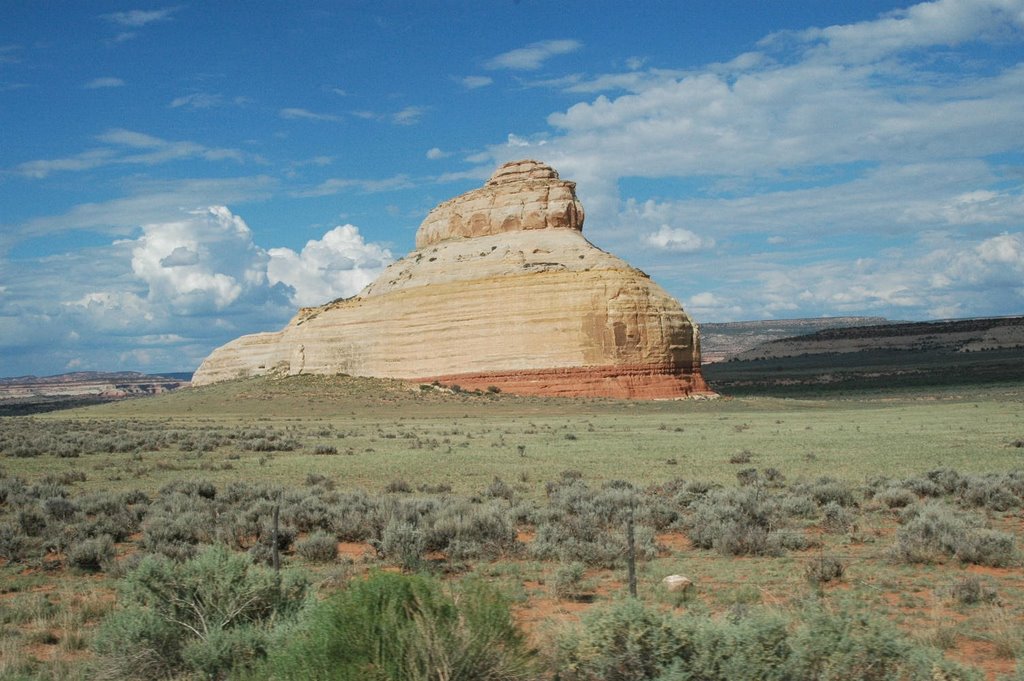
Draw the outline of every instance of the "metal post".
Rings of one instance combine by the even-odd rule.
[[[627,559],[628,581],[629,592],[631,597],[636,598],[637,594],[636,559],[636,553],[634,523],[634,506],[631,501],[627,521]]]
[[[275,572],[280,572],[279,537],[279,505],[274,505],[273,512],[272,541],[272,562]]]

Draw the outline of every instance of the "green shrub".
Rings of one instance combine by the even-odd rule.
[[[381,540],[376,547],[379,555],[408,571],[414,571],[422,565],[422,557],[425,550],[426,540],[424,532],[405,520],[395,518],[391,520],[383,531]]]
[[[145,512],[144,508],[138,508],[126,507],[112,514],[96,515],[93,519],[82,522],[83,533],[89,536],[108,535],[116,542],[121,542],[125,541],[140,528],[142,516]]]
[[[760,476],[756,468],[746,468],[741,470],[736,473],[737,482],[741,486],[748,486],[756,484],[760,480]]]
[[[641,524],[651,516],[644,513],[640,495],[627,483],[613,480],[599,490],[594,490],[570,472],[563,473],[560,481],[547,483],[549,506],[536,513],[537,534],[530,546],[530,553],[536,558],[544,560],[557,560],[564,563],[578,561],[587,565],[612,568],[621,565],[625,557],[625,524],[630,513],[634,514],[636,558],[647,561],[658,554],[653,530],[649,525]]]
[[[910,490],[899,487],[890,487],[875,495],[874,499],[880,504],[891,509],[905,508],[917,502],[918,496]]]
[[[451,560],[462,560],[478,558],[492,559],[517,553],[520,546],[516,538],[516,528],[510,516],[510,509],[504,504],[493,502],[486,504],[474,504],[467,502],[450,501],[423,519],[429,526],[425,539],[425,551],[443,551]]]
[[[955,557],[961,561],[966,563],[996,567],[1006,567],[1016,562],[1015,540],[1012,535],[999,531],[983,528],[977,528],[965,534],[954,547]]]
[[[406,481],[402,479],[395,479],[388,483],[385,487],[384,491],[387,493],[409,493],[413,491],[411,485]]]
[[[663,614],[633,599],[589,613],[580,625],[567,631],[555,641],[552,663],[561,681],[892,681],[930,681],[934,679],[981,680],[981,675],[944,660],[940,651],[915,645],[883,618],[873,618],[854,613],[810,611],[802,622],[794,623],[777,614],[761,613],[724,619]]]
[[[181,648],[181,656],[184,667],[202,679],[220,679],[227,678],[228,672],[248,669],[266,657],[269,634],[264,628],[250,625],[211,631],[206,637],[190,640]]]
[[[0,479],[0,504],[9,504],[13,506],[22,504],[27,496],[27,487],[24,481],[18,477],[4,477]]]
[[[753,454],[748,450],[744,450],[740,452],[733,455],[729,458],[729,464],[746,464],[751,462]]]
[[[971,605],[979,603],[995,603],[998,599],[996,589],[986,580],[982,579],[976,575],[965,575],[953,583],[950,588],[950,595],[957,602],[964,605]]]
[[[322,532],[317,532],[297,542],[296,545],[296,553],[307,561],[314,562],[331,562],[337,558],[338,548],[336,538],[332,535]]]
[[[555,570],[552,580],[552,586],[555,597],[561,599],[575,599],[580,597],[583,591],[583,580],[585,572],[585,566],[579,562],[574,562],[562,565]]]
[[[832,502],[845,507],[857,506],[855,493],[847,483],[828,477],[823,477],[806,486],[807,492],[819,506],[824,506]]]
[[[297,492],[286,495],[285,502],[280,511],[280,518],[281,522],[292,526],[300,532],[311,532],[317,530],[329,530],[334,525],[335,521],[333,510],[324,500],[315,494],[307,494],[303,492]]]
[[[207,529],[208,520],[199,513],[184,513],[179,515],[161,514],[150,517],[144,528],[140,546],[144,551],[165,556],[181,562],[196,555],[203,534]]]
[[[27,491],[28,495],[34,499],[39,500],[43,500],[56,497],[68,497],[68,490],[62,485],[53,481],[47,482],[42,481],[31,486]]]
[[[44,514],[34,507],[26,507],[18,511],[17,520],[21,533],[29,537],[37,537],[42,535],[47,527],[47,520]]]
[[[763,475],[766,482],[769,486],[778,487],[782,487],[786,480],[786,476],[778,469],[774,467],[768,467],[763,470]]]
[[[915,502],[917,497],[926,498],[937,498],[943,496],[944,490],[940,484],[926,477],[915,477],[902,480],[899,482],[897,487],[906,490],[915,496]]]
[[[990,474],[982,476],[971,476],[963,478],[958,492],[962,504],[969,507],[985,508],[993,511],[1002,512],[1018,508],[1024,503],[1024,475],[1017,471],[1006,474]]]
[[[45,512],[51,517],[57,520],[65,522],[72,519],[80,510],[77,504],[63,497],[55,497],[46,500],[43,505]]]
[[[647,525],[658,531],[665,531],[672,527],[680,518],[679,510],[672,503],[657,496],[646,495],[639,500],[640,504],[635,513],[635,522],[643,525]]]
[[[184,637],[180,628],[151,610],[133,607],[121,611],[104,619],[94,639],[92,646],[98,657],[97,668],[99,678],[129,681],[140,679],[169,679],[181,671],[184,665],[181,655]]]
[[[761,613],[753,616],[736,618],[731,620],[692,619],[684,622],[687,644],[676,659],[658,679],[662,681],[731,681],[742,679],[773,681],[789,681],[793,678],[794,656],[790,640],[789,623],[780,616]]]
[[[504,499],[511,502],[515,496],[514,491],[511,486],[499,477],[496,476],[492,482],[484,492],[484,496],[491,498],[497,498]]]
[[[904,681],[931,681],[935,679],[954,679],[958,681],[982,681],[982,674],[967,670],[943,659],[941,652],[933,648],[916,645],[884,618],[867,615],[862,613],[811,611],[791,637],[791,645],[794,655],[789,678],[796,680],[817,681],[891,681],[897,679]]]
[[[946,468],[944,469],[937,469],[930,471],[925,474],[926,479],[936,484],[943,494],[951,495],[957,492],[961,488],[964,483],[964,478],[956,470]]]
[[[822,507],[822,527],[827,532],[840,534],[849,531],[853,526],[855,522],[855,515],[847,508],[833,501]]]
[[[830,554],[822,554],[809,561],[805,569],[805,577],[807,581],[814,585],[820,585],[841,579],[845,572],[846,566],[844,562],[838,557]]]
[[[647,606],[634,598],[589,612],[578,627],[568,629],[556,641],[552,662],[562,680],[569,681],[640,681],[657,678],[678,658],[688,653],[689,641],[680,621]]]
[[[268,521],[262,524],[258,533],[257,542],[249,548],[249,554],[255,564],[272,565],[274,561],[275,534],[272,522]],[[296,530],[290,526],[279,525],[276,532],[276,548],[279,555],[291,549],[297,535]]]
[[[773,544],[777,545],[779,549],[788,550],[801,551],[822,546],[821,540],[815,537],[810,536],[798,528],[784,528],[775,530],[771,533],[770,540]]]
[[[737,489],[713,490],[693,505],[693,514],[686,522],[689,538],[696,548],[713,548],[725,555],[769,555],[778,553],[781,547],[774,532],[782,526],[782,515],[775,500],[769,497],[763,488],[756,486]]]
[[[193,673],[208,678],[224,678],[230,672],[248,665],[265,654],[270,625],[277,620],[294,615],[304,603],[307,586],[305,579],[288,573],[283,578],[268,569],[253,565],[245,555],[232,553],[223,546],[210,546],[191,560],[179,564],[163,556],[147,556],[121,583],[121,601],[126,607],[105,618],[94,644],[106,679],[168,678]]]
[[[464,584],[456,600],[444,594],[440,582],[423,576],[380,573],[350,583],[348,588],[317,604],[296,627],[283,631],[266,664],[251,677],[279,681],[445,681],[508,681],[537,678],[523,637],[513,622],[507,601],[487,585],[475,581]]]
[[[276,433],[272,433],[264,437],[258,437],[241,441],[238,446],[245,451],[264,452],[293,451],[301,446],[299,442],[290,438],[283,438]]]
[[[176,494],[180,494],[190,497],[200,497],[207,500],[212,500],[216,498],[217,492],[215,485],[208,481],[200,480],[176,480],[164,486],[160,491],[161,497],[167,497]]]
[[[789,494],[782,497],[779,501],[779,511],[783,516],[791,518],[800,518],[809,519],[817,517],[819,509],[817,504],[808,496],[800,494]]]
[[[0,558],[4,558],[12,562],[17,562],[22,558],[26,543],[25,539],[21,532],[21,528],[9,522],[2,522],[0,525]]]
[[[68,564],[78,570],[88,572],[95,572],[106,569],[116,555],[113,541],[109,535],[101,535],[101,536],[85,539],[71,545],[67,554]]]
[[[333,480],[324,475],[310,471],[307,475],[304,483],[306,487],[315,487],[319,488],[323,491],[330,491],[335,488],[335,484]]]
[[[371,498],[364,490],[350,493],[342,494],[332,507],[332,526],[330,530],[340,539],[344,541],[364,541],[370,538],[373,532],[373,524],[371,519],[378,509],[378,501]]]
[[[939,502],[930,502],[916,509],[906,523],[898,532],[892,554],[897,561],[912,563],[926,563],[939,562],[947,558],[956,558],[964,562],[992,566],[1004,566],[1013,562],[1016,556],[1013,537],[1004,533],[979,527],[979,521],[964,515]]]

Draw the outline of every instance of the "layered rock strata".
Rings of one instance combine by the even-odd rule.
[[[584,214],[572,183],[560,179],[554,169],[532,160],[503,165],[483,187],[442,203],[427,216],[417,233],[416,250],[393,264],[357,296],[302,310],[282,331],[244,336],[215,350],[193,376],[193,386],[260,374],[348,374],[460,385],[463,389],[485,389],[495,386],[509,393],[640,398],[673,398],[709,392],[701,374],[698,328],[675,300],[636,268],[590,244],[582,235]]]

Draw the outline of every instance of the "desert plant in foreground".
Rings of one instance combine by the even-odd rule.
[[[578,627],[568,629],[556,642],[552,663],[562,681],[733,681],[740,679],[775,681],[931,681],[935,679],[979,680],[981,676],[944,659],[938,650],[913,643],[885,620],[854,613],[809,611],[801,622],[792,622],[778,613],[762,612],[726,619],[663,613],[632,599],[591,612]]]
[[[251,678],[279,681],[362,681],[366,679],[385,681],[511,681],[537,678],[531,663],[532,656],[511,617],[507,601],[485,583],[467,582],[454,598],[446,595],[437,581],[425,576],[378,573],[351,583],[347,589],[316,605],[296,626],[283,630],[267,661]]]
[[[679,625],[679,621],[634,599],[630,599],[589,613],[579,627],[566,630],[556,643],[551,665],[559,670],[561,678],[571,681],[639,681],[658,678],[684,650],[686,643],[685,633]]]
[[[579,562],[573,562],[559,566],[555,571],[552,580],[552,587],[555,597],[561,599],[573,599],[580,598],[584,590],[584,584],[585,566]]]
[[[99,656],[101,676],[112,679],[162,678],[191,673],[210,678],[223,678],[227,673],[252,663],[264,655],[270,626],[279,619],[293,614],[303,605],[307,587],[306,578],[290,573],[279,575],[268,569],[253,565],[247,556],[231,552],[223,546],[215,544],[184,563],[177,563],[163,556],[147,556],[121,583],[121,601],[125,607],[105,619],[93,645]]]

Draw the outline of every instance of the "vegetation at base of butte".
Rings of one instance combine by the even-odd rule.
[[[632,402],[522,398],[505,394],[420,391],[393,382],[346,378],[258,379],[43,416],[0,418],[0,677],[16,679],[166,678],[615,679],[1011,679],[1022,652],[1024,461],[1020,446],[1024,393],[1002,385],[938,397],[923,393],[838,400],[725,399],[711,402]],[[628,597],[627,528],[632,525],[639,599]],[[672,593],[661,582],[671,573],[688,576],[693,587]],[[369,607],[377,626],[364,626]]]

